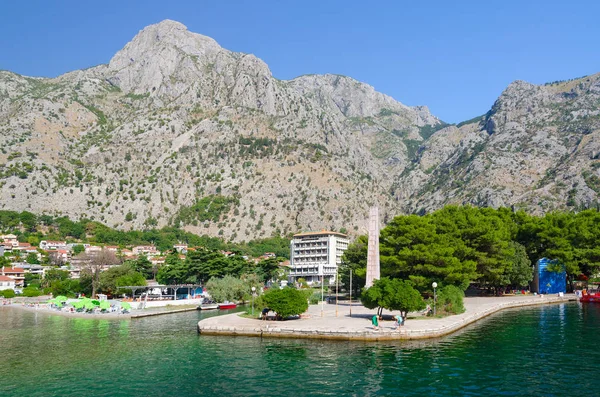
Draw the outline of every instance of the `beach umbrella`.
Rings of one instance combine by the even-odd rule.
[[[91,300],[91,303],[97,306],[101,305],[100,304],[100,301],[96,300]]]
[[[82,309],[84,307],[85,303],[86,302],[78,301],[80,300],[72,302],[71,301],[72,306],[76,309]]]
[[[67,301],[67,297],[65,296],[58,296],[54,299],[58,302],[65,302]]]
[[[131,309],[131,307],[130,303],[126,302],[120,302],[121,308],[127,310]]]
[[[110,309],[110,303],[107,301],[101,301],[99,306],[101,307],[99,308],[105,310]]]
[[[86,302],[85,302],[84,306],[86,310],[92,310],[97,306],[95,305],[90,301]]]

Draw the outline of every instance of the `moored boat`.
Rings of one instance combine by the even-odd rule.
[[[592,294],[586,291],[584,291],[581,296],[579,300],[581,301],[579,302],[590,303],[600,303],[600,292],[596,292]]]
[[[197,307],[198,310],[215,310],[219,308],[219,305],[215,303],[205,303],[207,304],[202,304]]]
[[[588,288],[581,291],[576,292],[579,298],[579,301],[585,303],[600,303],[600,284],[594,283],[589,283]]]
[[[218,306],[219,309],[222,310],[234,309],[238,306],[237,305],[236,303],[226,302],[224,303],[220,303]]]

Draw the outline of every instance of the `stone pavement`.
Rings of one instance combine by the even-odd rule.
[[[198,324],[198,332],[202,335],[233,335],[266,337],[353,340],[390,340],[434,338],[449,334],[493,313],[506,308],[576,301],[574,294],[561,297],[555,295],[549,296],[518,295],[514,296],[465,298],[464,302],[466,311],[462,314],[440,318],[424,317],[419,313],[410,314],[404,326],[394,331],[391,316],[400,313],[383,310],[384,321],[380,321],[380,329],[375,331],[371,325],[371,319],[376,311],[364,307],[355,302],[352,307],[352,317],[350,317],[350,306],[346,303],[337,305],[337,317],[335,303],[311,305],[306,313],[299,319],[283,321],[266,321],[241,317],[237,313],[203,319]],[[257,316],[261,314],[257,311]]]

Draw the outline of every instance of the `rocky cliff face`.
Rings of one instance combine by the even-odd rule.
[[[445,125],[424,107],[408,107],[362,83],[341,75],[307,75],[286,82],[273,78],[267,65],[255,56],[227,51],[210,38],[189,32],[181,23],[166,21],[145,28],[106,64],[51,79],[25,77],[0,71],[0,208],[92,218],[123,229],[171,224],[237,241],[306,229],[345,228],[351,233],[363,233],[368,206],[378,202],[386,219],[398,213],[431,210],[449,203],[470,203],[478,205],[513,205],[536,211],[595,205],[600,182],[596,170],[600,80],[598,75],[541,87],[517,81],[509,86],[486,116],[457,126]]]

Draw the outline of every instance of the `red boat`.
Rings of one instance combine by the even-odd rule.
[[[218,305],[218,309],[223,310],[234,309],[238,306],[237,305],[236,303],[226,302],[225,303],[221,303]]]
[[[581,301],[579,302],[590,303],[592,302],[596,303],[600,303],[600,292],[591,293],[588,291],[583,291],[582,295],[579,300]]]

